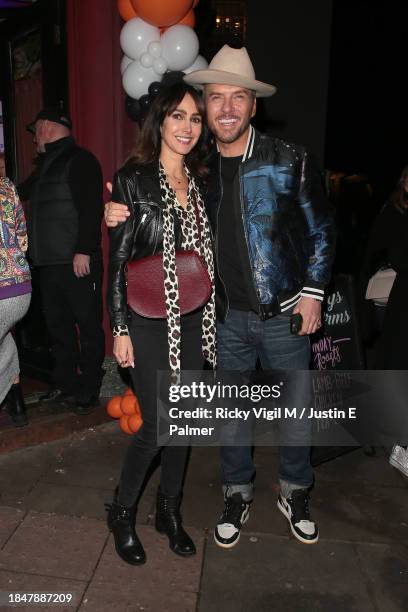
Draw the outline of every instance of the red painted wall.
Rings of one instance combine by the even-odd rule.
[[[105,182],[110,181],[115,170],[122,165],[131,147],[137,132],[136,125],[127,118],[124,107],[124,94],[121,84],[120,64],[121,56],[119,37],[123,23],[117,10],[116,0],[68,0],[67,5],[68,57],[69,71],[70,110],[73,122],[73,133],[78,143],[93,152],[101,163]],[[112,341],[110,329],[105,308],[105,318],[106,348],[107,354],[112,354]],[[106,284],[108,241],[106,228],[103,223],[103,244],[105,268],[105,283],[104,292],[106,295]],[[105,190],[106,200],[110,194]]]

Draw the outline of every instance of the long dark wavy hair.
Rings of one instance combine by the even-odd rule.
[[[408,193],[405,188],[405,181],[408,177],[408,164],[403,169],[399,179],[395,188],[391,193],[389,198],[388,203],[396,208],[400,212],[404,212],[408,211]]]
[[[129,161],[139,164],[149,163],[159,158],[161,146],[161,134],[160,129],[165,118],[175,110],[186,94],[190,95],[194,101],[202,120],[202,129],[200,137],[196,145],[185,157],[185,163],[194,176],[204,179],[208,176],[207,162],[209,154],[209,134],[206,119],[205,106],[201,94],[190,85],[180,81],[161,90],[150,106],[142,127],[138,142],[131,154]]]

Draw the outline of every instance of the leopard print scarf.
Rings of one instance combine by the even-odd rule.
[[[168,331],[169,359],[170,370],[178,376],[181,366],[180,358],[181,352],[181,321],[175,251],[174,214],[176,214],[181,225],[183,238],[181,248],[185,250],[195,250],[205,262],[213,287],[210,300],[203,309],[202,330],[202,349],[203,357],[215,368],[216,364],[215,290],[214,285],[214,267],[212,245],[210,229],[202,198],[194,179],[185,166],[188,182],[188,206],[184,210],[177,201],[176,193],[169,183],[163,167],[160,162],[159,175],[162,200],[164,204],[163,213],[163,259],[165,295]],[[198,210],[201,235],[201,241],[193,200],[194,196]]]

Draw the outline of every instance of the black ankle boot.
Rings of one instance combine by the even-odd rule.
[[[26,413],[26,409],[20,383],[17,383],[12,385],[6,397],[6,402],[7,410],[13,422],[16,427],[22,427],[28,425],[28,421]]]
[[[196,549],[193,542],[182,526],[182,520],[179,507],[180,509],[181,496],[176,496],[172,497],[163,495],[159,489],[157,499],[156,520],[155,525],[158,532],[168,536],[170,549],[177,554],[183,556],[188,556],[196,553]]]
[[[114,501],[111,505],[107,505],[108,513],[107,521],[109,529],[113,533],[117,553],[124,561],[132,565],[140,565],[146,563],[146,555],[143,547],[135,532],[135,514],[133,509],[120,505]]]

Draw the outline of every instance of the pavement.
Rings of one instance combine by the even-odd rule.
[[[257,470],[256,497],[238,545],[230,550],[219,549],[214,543],[212,528],[221,511],[218,448],[196,448],[192,450],[184,495],[183,509],[184,523],[197,545],[197,555],[184,560],[169,551],[167,539],[154,530],[154,507],[159,471],[155,472],[147,485],[139,507],[137,530],[149,557],[145,566],[137,567],[126,565],[116,554],[105,521],[104,503],[111,500],[129,438],[114,421],[85,427],[63,438],[51,440],[0,454],[0,573],[1,611],[12,610],[5,603],[6,593],[72,594],[72,602],[63,604],[21,605],[18,610],[116,611],[235,612],[267,611],[302,612],[394,612],[408,610],[408,481],[388,465],[386,450],[378,449],[375,457],[367,457],[360,448],[317,467],[311,508],[320,528],[320,542],[315,545],[302,545],[290,535],[287,523],[276,506],[277,451],[273,448],[257,448],[255,455]]]

